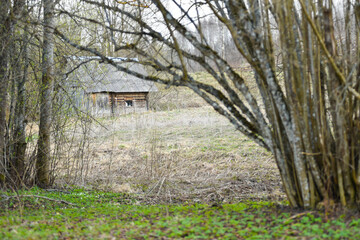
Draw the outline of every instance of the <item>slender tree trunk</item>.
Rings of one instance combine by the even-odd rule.
[[[8,47],[7,49],[8,41],[8,28],[9,23],[8,18],[6,13],[9,11],[10,5],[10,1],[3,1],[0,5],[0,13],[1,11],[0,18],[0,183],[2,186],[5,182],[5,178],[6,174],[7,166],[5,155],[5,140],[6,120],[7,98],[7,93],[8,79],[7,72],[8,66]]]
[[[40,124],[39,129],[38,152],[36,166],[37,171],[36,180],[37,185],[41,187],[46,187],[49,185],[50,159],[50,154],[51,150],[50,143],[51,114],[52,104],[51,100],[54,75],[54,60],[53,56],[54,50],[54,41],[53,37],[54,27],[54,12],[55,0],[43,0],[44,14],[44,26],[42,66],[42,80],[40,88]]]
[[[26,124],[25,114],[26,98],[26,92],[25,83],[27,82],[28,74],[28,67],[29,63],[28,54],[28,37],[27,28],[25,25],[25,31],[23,37],[22,59],[23,60],[20,65],[24,67],[18,72],[22,72],[21,76],[18,78],[17,85],[17,98],[15,110],[14,128],[13,137],[14,148],[13,165],[13,170],[16,184],[19,185],[24,182],[25,153],[26,149],[26,136],[25,132]]]
[[[8,74],[7,70],[8,66],[8,55],[7,50],[4,50],[0,56],[0,82],[1,80],[0,87],[0,185],[3,185],[5,183],[5,179],[7,170],[7,163],[5,150],[6,148],[5,140],[6,126],[6,112],[8,103],[7,102],[7,96],[8,78],[7,74]]]

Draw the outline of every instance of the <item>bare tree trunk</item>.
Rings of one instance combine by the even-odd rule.
[[[13,135],[13,142],[14,146],[13,149],[14,151],[12,164],[15,175],[12,175],[17,185],[23,184],[25,179],[24,178],[25,157],[26,145],[26,135],[25,131],[26,125],[25,113],[26,99],[26,91],[25,84],[28,78],[28,67],[29,63],[28,54],[28,42],[29,40],[27,31],[27,27],[25,25],[25,31],[23,35],[23,45],[21,49],[22,53],[22,58],[21,65],[24,69],[18,69],[21,74],[17,81],[17,98],[15,110],[14,128]]]
[[[0,13],[1,11],[0,18],[0,51],[0,183],[2,186],[5,182],[6,173],[7,169],[7,164],[5,156],[5,143],[6,121],[7,97],[8,78],[7,73],[8,75],[8,63],[9,65],[8,58],[8,36],[9,22],[7,14],[4,14],[9,11],[10,7],[10,1],[3,1],[0,5]]]
[[[36,166],[37,173],[36,176],[36,182],[39,187],[47,187],[49,184],[49,178],[50,154],[51,150],[50,143],[51,124],[52,100],[51,98],[52,94],[52,88],[54,76],[54,60],[53,56],[54,50],[54,41],[53,37],[54,27],[54,12],[55,0],[43,0],[44,16],[44,32],[42,66],[42,80],[40,88],[40,124],[39,129],[38,152]]]
[[[7,52],[3,52],[0,56],[0,77],[1,81],[0,86],[0,185],[3,185],[5,183],[5,179],[7,168],[7,163],[5,153],[6,146],[5,142],[6,122],[6,112],[8,103],[7,102],[7,89],[8,85],[7,70],[8,63]]]

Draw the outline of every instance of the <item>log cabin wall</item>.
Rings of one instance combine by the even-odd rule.
[[[140,92],[138,93],[92,93],[89,100],[91,101],[92,109],[92,113],[95,115],[115,115],[132,113],[137,112],[144,112],[148,110],[148,105],[147,98],[148,92]]]

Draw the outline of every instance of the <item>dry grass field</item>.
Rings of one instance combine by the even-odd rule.
[[[270,153],[264,150],[239,132],[235,130],[228,120],[221,116],[189,90],[184,88],[174,88],[166,89],[159,85],[160,91],[152,98],[154,110],[146,113],[125,115],[117,117],[97,119],[100,123],[91,125],[89,138],[90,143],[86,150],[87,155],[73,165],[78,167],[67,168],[66,173],[58,177],[57,183],[81,185],[91,188],[139,194],[150,201],[171,203],[188,201],[211,202],[217,201],[228,202],[250,199],[281,199],[285,197],[281,187],[281,180],[273,158]],[[207,78],[204,74],[198,73],[198,78]],[[75,174],[79,175],[74,179]]]

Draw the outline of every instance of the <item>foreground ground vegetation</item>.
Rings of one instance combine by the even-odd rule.
[[[358,211],[338,210],[334,204],[328,210],[306,211],[290,208],[286,202],[259,201],[250,201],[222,204],[205,204],[189,201],[178,204],[162,205],[164,204],[149,205],[135,194],[113,193],[75,188],[71,189],[43,190],[35,188],[15,193],[9,192],[1,192],[0,211],[0,239],[7,239],[167,239],[300,239],[358,239],[360,235],[360,216]]]

